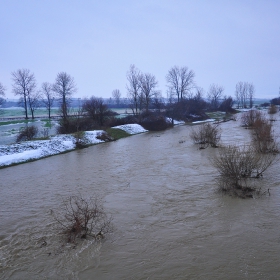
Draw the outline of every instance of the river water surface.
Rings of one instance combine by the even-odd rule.
[[[227,196],[217,192],[217,186],[215,182],[215,171],[209,160],[218,150],[209,148],[201,151],[189,140],[190,126],[181,126],[162,132],[142,134],[68,153],[0,170],[1,181],[0,196],[0,279],[280,279],[280,183],[279,164],[276,164],[267,171],[261,183],[265,191],[269,187],[271,195],[265,195],[259,198],[245,200]],[[58,211],[63,199],[76,193],[86,197],[97,196],[103,200],[106,211],[113,216],[114,231],[102,241],[85,240],[76,246],[64,245],[55,227],[55,222],[51,213]],[[249,131],[241,128],[239,122],[222,123],[222,142],[240,144],[249,141]],[[279,120],[275,123],[279,132]]]

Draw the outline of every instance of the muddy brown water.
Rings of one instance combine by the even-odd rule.
[[[279,163],[269,169],[261,181],[264,191],[269,187],[271,195],[265,195],[259,198],[243,200],[223,195],[217,191],[215,180],[215,170],[208,160],[216,153],[217,149],[198,150],[189,139],[190,126],[180,126],[163,132],[142,134],[112,142],[0,170],[1,181],[0,194],[0,279],[280,279],[280,186]],[[101,241],[84,240],[74,248],[70,245],[62,246],[61,237],[56,230],[51,211],[57,212],[63,198],[78,194],[88,197],[97,196],[103,200],[106,211],[113,215],[114,232]],[[249,140],[249,132],[241,127],[239,122],[228,122],[221,125],[223,143],[243,143]]]

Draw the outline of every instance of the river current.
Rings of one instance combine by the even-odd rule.
[[[279,163],[274,164],[265,174],[261,182],[263,190],[270,189],[270,196],[266,195],[252,199],[240,199],[224,195],[217,191],[216,172],[209,160],[219,149],[208,148],[200,151],[191,141],[189,135],[191,126],[179,126],[162,132],[150,132],[108,143],[96,145],[88,148],[0,170],[0,279],[280,279],[280,180]],[[63,243],[52,214],[59,210],[62,200],[69,196],[78,194],[87,197],[98,197],[102,200],[107,213],[112,214],[114,230],[101,241],[85,240],[76,245]],[[249,131],[240,127],[240,121],[221,124],[222,144],[243,144],[250,140]],[[275,121],[275,130],[279,132],[279,121]]]

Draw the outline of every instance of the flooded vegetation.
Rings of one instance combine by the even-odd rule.
[[[188,126],[179,126],[162,132],[151,132],[134,136],[37,161],[0,170],[1,174],[0,201],[1,206],[0,267],[0,278],[7,279],[180,279],[277,279],[279,272],[280,233],[279,216],[280,186],[279,164],[273,164],[257,182],[265,194],[251,199],[242,199],[219,192],[216,180],[218,173],[209,159],[219,154],[219,148],[200,149],[190,139],[192,128]],[[62,202],[69,196],[99,197],[105,212],[113,218],[112,223],[114,230],[102,239],[90,238],[82,239],[75,243],[64,243],[64,237],[58,227],[52,213],[59,211]],[[247,145],[251,140],[250,130],[242,128],[239,121],[220,123],[220,145]],[[280,130],[279,115],[274,123],[275,134],[279,135]]]

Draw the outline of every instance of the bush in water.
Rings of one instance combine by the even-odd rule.
[[[260,192],[260,187],[258,191],[255,179],[261,178],[266,170],[275,162],[276,158],[276,154],[270,153],[265,154],[257,152],[255,148],[252,145],[240,147],[240,146],[229,145],[220,149],[218,155],[214,157],[211,161],[213,165],[217,170],[219,175],[217,179],[219,185],[221,190],[225,191],[243,198],[248,197],[253,197],[253,193]]]
[[[190,136],[194,143],[200,145],[200,149],[203,149],[209,146],[214,147],[218,147],[218,144],[220,140],[221,136],[220,130],[217,124],[204,123],[195,128],[192,129]]]
[[[105,234],[106,234],[112,231],[112,217],[108,217],[103,208],[101,204],[100,200],[91,198],[87,199],[80,196],[71,196],[64,200],[62,206],[58,212],[54,213],[54,217],[59,226],[60,229],[67,238],[67,242],[71,243],[75,243],[78,238],[86,239],[88,237],[99,238],[103,238]]]

